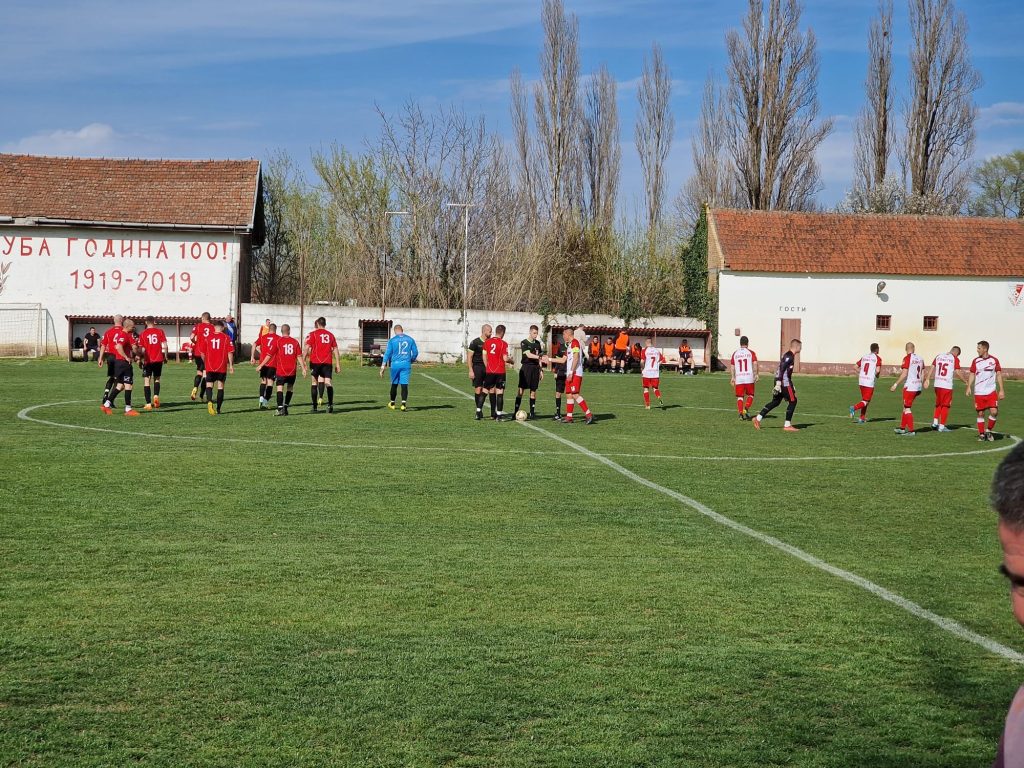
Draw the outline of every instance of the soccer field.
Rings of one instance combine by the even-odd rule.
[[[759,433],[737,418],[727,376],[663,377],[664,409],[643,410],[638,375],[587,375],[583,392],[598,418],[594,424],[475,422],[464,368],[414,366],[408,413],[387,410],[387,382],[350,362],[336,381],[338,414],[310,415],[308,385],[299,382],[289,419],[257,409],[257,375],[247,364],[228,380],[224,413],[216,418],[188,399],[192,368],[169,364],[159,410],[131,420],[98,409],[104,375],[93,364],[1,361],[0,408],[2,531],[0,538],[0,763],[5,765],[436,766],[979,766],[991,761],[1008,704],[1024,673],[1009,649],[1024,649],[997,566],[1002,559],[987,496],[993,470],[1015,439],[978,444],[971,405],[958,383],[951,433],[895,437],[900,402],[883,379],[865,427],[845,416],[857,393],[856,380],[798,377],[800,434],[783,434],[780,408]],[[1024,384],[1009,381],[998,432],[1024,435]],[[876,586],[954,623],[943,627],[865,589]],[[542,384],[539,413],[552,413],[552,378]],[[931,422],[928,391],[914,410],[919,426]],[[771,383],[762,377],[756,408],[768,398]]]

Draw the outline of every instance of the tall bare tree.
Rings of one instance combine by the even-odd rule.
[[[868,40],[869,64],[865,83],[867,102],[858,117],[855,126],[855,185],[859,185],[868,192],[883,184],[888,172],[889,159],[894,145],[894,140],[891,121],[893,96],[892,79],[892,21],[893,5],[892,0],[879,0],[878,15],[870,24]]]
[[[743,203],[743,197],[737,184],[737,178],[728,156],[721,88],[710,73],[705,84],[697,127],[691,135],[691,149],[694,171],[681,190],[678,206],[687,228],[691,229],[699,217],[704,204],[725,207],[740,207]]]
[[[666,183],[665,165],[671,146],[675,124],[670,106],[671,90],[671,76],[659,45],[654,43],[650,59],[645,58],[638,95],[639,110],[635,130],[635,140],[640,159],[644,181],[645,203],[648,231],[654,232],[660,222],[663,209]]]
[[[510,77],[511,99],[511,112],[515,149],[517,185],[523,203],[530,212],[531,232],[536,232],[539,194],[537,188],[539,174],[536,165],[536,150],[531,136],[527,92],[520,70],[515,68]]]
[[[729,149],[747,205],[754,209],[798,210],[813,207],[821,180],[814,152],[833,128],[831,118],[819,121],[817,91],[818,59],[813,31],[800,32],[801,7],[798,0],[766,0],[748,0],[748,12],[741,31],[730,30],[726,37],[729,62],[726,119]]]
[[[553,221],[559,226],[574,209],[580,208],[581,181],[580,176],[580,133],[578,21],[574,14],[566,14],[562,0],[544,0],[542,16],[544,44],[540,59],[541,81],[534,87],[535,115],[537,128],[540,160],[546,180],[544,201]]]
[[[970,170],[969,162],[974,150],[976,110],[973,94],[981,86],[981,76],[971,63],[967,35],[967,23],[964,15],[955,10],[952,0],[909,0],[909,18],[913,41],[910,54],[910,96],[905,110],[906,141],[901,153],[901,165],[911,195],[923,198],[940,197],[958,209],[967,201]]]
[[[607,230],[613,228],[620,172],[621,153],[617,104],[617,83],[604,64],[589,80],[585,89],[583,124],[583,156],[586,181],[586,200],[588,219],[591,223]]]

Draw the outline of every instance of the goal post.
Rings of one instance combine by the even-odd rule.
[[[46,313],[41,304],[21,303],[0,303],[0,357],[15,357],[19,358],[40,357],[45,348],[43,343]]]

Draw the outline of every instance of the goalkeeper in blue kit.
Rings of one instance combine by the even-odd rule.
[[[391,381],[390,398],[387,408],[394,410],[399,387],[401,387],[401,411],[407,411],[408,387],[412,363],[418,359],[418,350],[415,340],[405,334],[402,325],[394,325],[395,334],[389,341],[385,350],[379,376],[383,378],[385,369],[390,365],[391,371]]]

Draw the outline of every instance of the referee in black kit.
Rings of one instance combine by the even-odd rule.
[[[536,419],[536,394],[543,376],[540,365],[543,349],[542,343],[539,339],[539,329],[537,325],[530,325],[528,338],[522,340],[521,345],[522,356],[518,387],[514,413],[518,413],[522,402],[524,392],[529,390],[529,419]]]

